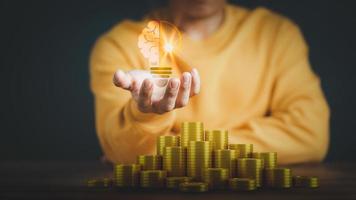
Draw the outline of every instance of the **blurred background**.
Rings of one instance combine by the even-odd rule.
[[[0,90],[1,94],[0,103],[0,160],[89,160],[98,159],[101,153],[95,132],[93,104],[93,97],[89,89],[88,59],[90,51],[97,37],[124,18],[139,19],[149,10],[166,3],[165,0],[98,0],[94,1],[76,0],[49,1],[45,0],[0,0]],[[237,0],[229,2],[251,8],[263,6],[289,17],[300,26],[310,47],[310,59],[314,70],[321,78],[323,88],[331,108],[331,141],[327,161],[355,160],[356,147],[355,114],[356,108],[356,80],[354,76],[356,71],[356,1],[352,0]]]

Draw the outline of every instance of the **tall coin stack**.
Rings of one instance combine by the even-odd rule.
[[[230,175],[231,179],[232,177],[236,177],[236,172],[237,172],[236,168],[237,162],[236,155],[236,151],[234,150],[226,149],[223,149],[219,150],[215,150],[213,154],[214,154],[214,167],[219,168],[224,168],[229,170]]]
[[[157,155],[163,155],[164,149],[166,147],[179,146],[180,141],[179,140],[179,136],[174,136],[168,135],[170,136],[159,136],[157,139],[156,147],[157,151]]]
[[[120,187],[137,187],[139,184],[139,175],[141,168],[141,166],[136,164],[132,164],[128,165],[118,164],[120,165],[116,165],[114,169],[114,182],[115,186]]]
[[[257,158],[262,159],[262,168],[267,168],[271,169],[272,168],[276,168],[277,164],[277,153],[275,152],[256,152],[252,153],[252,155],[253,158]]]
[[[261,159],[249,158],[241,158],[237,160],[237,177],[242,178],[250,178],[255,179],[257,188],[262,186],[262,161]]]
[[[212,146],[213,150],[226,149],[228,148],[228,131],[226,130],[206,130],[205,133],[205,141],[210,141],[212,142]]]
[[[183,122],[181,125],[181,134],[180,143],[182,147],[188,147],[190,141],[204,141],[204,127],[202,122]]]
[[[187,175],[195,180],[201,180],[203,176],[203,173],[204,169],[213,167],[212,166],[212,145],[210,141],[190,141],[189,144],[187,151]]]
[[[237,150],[236,151],[237,155],[237,158],[251,158],[253,150],[253,144],[229,144],[229,149]]]
[[[185,155],[184,150],[182,147],[178,147],[177,146],[173,147],[165,147],[163,155],[163,170],[166,170],[167,172],[167,176],[180,177],[185,175],[185,171],[186,167],[185,162]]]
[[[137,163],[142,166],[142,170],[157,170],[162,169],[162,156],[158,155],[139,155],[137,159]]]

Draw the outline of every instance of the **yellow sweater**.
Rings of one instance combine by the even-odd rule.
[[[90,63],[91,87],[95,97],[96,126],[99,140],[106,157],[111,161],[117,163],[133,163],[138,155],[155,153],[155,146],[157,135],[179,135],[181,121],[202,121],[207,129],[226,129],[230,131],[230,143],[253,143],[255,151],[273,151],[278,153],[280,163],[289,163],[319,161],[324,158],[328,148],[329,136],[329,110],[320,86],[319,78],[313,73],[308,60],[308,48],[298,27],[289,20],[262,8],[250,10],[228,4],[225,10],[225,18],[223,23],[215,33],[202,41],[194,41],[183,35],[182,50],[182,57],[199,71],[202,85],[200,94],[192,98],[187,106],[161,115],[150,113],[141,113],[132,99],[130,93],[114,86],[112,82],[113,75],[116,70],[148,69],[148,62],[141,54],[137,46],[137,39],[147,21],[136,22],[130,21],[123,21],[99,38],[92,52]],[[178,76],[185,70],[178,67],[173,72]]]

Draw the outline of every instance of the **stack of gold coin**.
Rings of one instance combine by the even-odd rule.
[[[156,147],[157,151],[157,155],[163,155],[164,149],[166,147],[179,146],[179,136],[159,136],[157,139]]]
[[[178,189],[180,184],[183,183],[187,182],[191,182],[193,179],[190,177],[167,177],[166,180],[166,187],[170,189]]]
[[[141,169],[141,166],[136,164],[127,165],[119,164],[114,167],[114,180],[115,186],[120,187],[133,187],[138,186],[139,182],[139,173]]]
[[[137,163],[142,166],[142,170],[158,170],[162,169],[162,156],[158,155],[139,155],[137,159]]]
[[[205,141],[210,141],[212,142],[212,146],[213,150],[226,149],[228,148],[228,131],[226,130],[206,130],[205,133]]]
[[[237,160],[237,177],[242,178],[250,178],[255,179],[257,188],[262,186],[262,161],[261,159],[249,158],[241,158]]]
[[[187,151],[187,174],[189,177],[193,177],[194,180],[201,180],[201,179],[203,175],[203,170],[206,168],[211,168],[212,166],[212,151],[211,142],[209,141],[190,141],[189,144]]]
[[[225,189],[227,185],[229,177],[229,171],[228,169],[220,168],[206,168],[204,171],[203,178],[203,182],[207,183],[208,184],[210,189]]]
[[[293,179],[293,183],[294,187],[298,187],[311,188],[315,188],[319,187],[319,184],[318,177],[299,176],[294,176]]]
[[[215,150],[213,154],[214,154],[214,167],[219,168],[223,168],[228,169],[230,173],[230,177],[236,177],[236,166],[237,162],[236,155],[236,151],[234,150],[227,149],[223,149],[221,150]]]
[[[253,144],[229,144],[229,149],[231,149],[236,150],[237,156],[237,158],[250,158],[252,156],[253,148]]]
[[[110,178],[103,178],[101,179],[91,179],[87,181],[87,187],[106,188],[112,187],[113,183],[113,180]]]
[[[153,77],[156,78],[169,78],[172,73],[172,69],[171,67],[167,67],[161,66],[163,67],[150,67],[150,71]]]
[[[256,181],[254,179],[248,178],[233,178],[229,180],[229,188],[234,191],[251,191],[256,190]]]
[[[275,152],[256,152],[252,153],[252,155],[253,158],[257,158],[262,159],[262,167],[265,168],[276,168],[277,166],[277,153]]]
[[[265,185],[266,187],[277,188],[290,188],[292,185],[292,174],[290,169],[286,168],[276,168],[270,169],[266,168],[264,171],[264,179]]]
[[[160,170],[144,170],[146,171],[141,171],[140,176],[140,184],[142,188],[162,188],[165,186],[165,182],[166,176],[167,175],[166,171]]]
[[[197,193],[206,192],[208,191],[208,185],[207,183],[199,182],[183,182],[185,183],[181,183],[179,186],[180,191],[185,192]]]
[[[180,142],[182,147],[188,147],[190,141],[204,141],[204,127],[202,122],[183,122],[181,125],[181,135]]]
[[[167,175],[170,176],[176,176],[174,177],[184,176],[185,174],[186,165],[185,164],[185,153],[183,148],[181,147],[165,147],[163,155],[163,170],[167,171]]]

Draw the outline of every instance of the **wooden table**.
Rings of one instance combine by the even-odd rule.
[[[135,199],[140,200],[157,199],[168,200],[183,199],[187,200],[192,199],[201,199],[208,200],[212,199],[227,200],[231,199],[235,200],[250,199],[274,199],[272,200],[285,199],[289,200],[296,199],[356,199],[356,163],[327,163],[289,166],[295,175],[309,175],[318,176],[320,180],[320,187],[316,189],[306,189],[296,188],[280,190],[271,190],[263,189],[253,192],[242,193],[230,192],[212,192],[201,194],[187,194],[162,190],[163,191],[120,191],[107,189],[97,190],[84,187],[86,179],[90,178],[111,177],[112,173],[111,167],[95,161],[67,161],[69,162],[61,161],[11,161],[11,162],[0,162],[0,200],[13,199],[106,199],[124,200]]]

